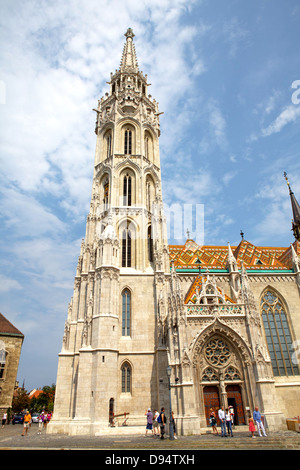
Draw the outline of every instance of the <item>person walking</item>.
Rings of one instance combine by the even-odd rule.
[[[2,418],[2,427],[3,429],[5,425],[7,420],[7,414],[5,411]]]
[[[153,437],[153,414],[150,408],[148,408],[148,410],[145,414],[147,417],[146,432],[145,437],[147,437],[148,433],[148,431],[151,431]]]
[[[233,437],[232,426],[232,421],[230,412],[227,408],[226,410],[225,417],[227,430],[228,436],[230,433],[231,437]]]
[[[220,421],[221,429],[221,437],[227,437],[226,430],[226,418],[224,408],[224,406],[220,406],[222,407],[218,410],[218,416]]]
[[[23,430],[23,434],[22,432],[21,437],[22,435],[23,437],[25,433],[27,436],[28,431],[31,421],[31,416],[28,410],[27,409],[25,416],[24,415]]]
[[[257,426],[257,430],[259,434],[260,437],[262,437],[261,431],[266,438],[267,436],[261,417],[261,414],[258,407],[255,407],[255,409],[253,413],[253,418]]]

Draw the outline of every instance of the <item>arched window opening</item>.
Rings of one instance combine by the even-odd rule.
[[[149,138],[147,135],[145,138],[145,156],[148,160],[149,158]]]
[[[131,206],[132,200],[132,180],[130,175],[126,174],[124,177],[123,182],[123,205],[126,206]]]
[[[123,229],[122,234],[122,267],[131,267],[131,258],[132,240],[132,236],[131,231],[128,227]]]
[[[111,154],[111,145],[112,139],[111,134],[109,134],[106,139],[107,145],[107,153],[106,157],[109,158]]]
[[[121,369],[122,377],[122,392],[125,393],[131,393],[131,376],[132,376],[131,372],[131,368],[129,364],[127,362],[123,364]]]
[[[103,195],[104,193],[103,202],[104,210],[106,210],[108,209],[109,197],[109,181],[105,179],[103,187],[104,190]]]
[[[151,224],[148,228],[148,257],[150,262],[153,262],[153,244],[152,229]]]
[[[299,374],[297,364],[294,364],[292,358],[293,354],[292,341],[287,315],[283,303],[277,294],[271,290],[267,290],[263,295],[261,299],[261,313],[268,347],[274,374],[276,376],[285,376]]]
[[[130,336],[131,331],[131,295],[129,290],[125,289],[122,294],[122,336]]]
[[[124,148],[124,153],[127,155],[131,155],[132,153],[132,131],[127,129],[125,131]]]

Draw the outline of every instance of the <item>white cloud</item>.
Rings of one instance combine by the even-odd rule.
[[[19,282],[13,279],[7,278],[4,276],[0,274],[0,292],[5,292],[22,289],[22,287]]]
[[[286,107],[268,127],[262,130],[262,136],[266,137],[279,132],[281,131],[283,127],[290,123],[294,122],[296,120],[300,117],[300,106],[291,105],[287,107]]]

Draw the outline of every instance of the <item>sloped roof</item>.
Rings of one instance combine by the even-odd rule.
[[[228,246],[215,246],[199,245],[192,240],[187,240],[184,245],[170,245],[169,248],[170,261],[173,261],[177,271],[189,269],[190,270],[199,270],[199,265],[196,260],[199,260],[201,269],[223,270],[227,270],[228,250]],[[243,239],[238,246],[231,247],[233,254],[237,261],[238,267],[240,267],[242,261],[246,270],[261,271],[267,270],[272,271],[283,271],[292,269],[292,256],[291,247],[264,247],[256,246]],[[300,254],[300,245],[299,241],[295,241],[293,246],[299,257]]]
[[[8,320],[0,313],[0,334],[6,335],[17,336],[22,336],[24,339],[24,335]]]
[[[203,277],[198,275],[194,280],[187,293],[185,298],[184,303],[187,304],[190,302],[195,303],[196,299],[197,289],[200,293],[202,287],[202,283],[204,283],[204,286],[207,279],[207,277]],[[216,288],[220,295],[224,295],[224,298],[226,302],[233,303],[237,303],[231,299],[227,294],[223,293],[222,292],[221,290],[217,285]]]

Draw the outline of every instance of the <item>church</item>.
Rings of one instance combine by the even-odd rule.
[[[96,110],[96,145],[90,207],[77,265],[73,296],[69,304],[58,361],[54,414],[47,431],[51,433],[85,434],[98,435],[112,424],[115,417],[124,416],[127,425],[145,425],[145,410],[165,407],[167,416],[171,407],[175,415],[178,435],[198,434],[207,427],[210,408],[234,406],[236,425],[247,424],[249,416],[258,405],[269,430],[286,429],[286,419],[300,414],[300,396],[299,344],[300,340],[300,208],[286,176],[292,208],[294,241],[287,247],[259,247],[242,238],[239,246],[203,246],[188,238],[184,245],[168,245],[167,225],[162,196],[159,147],[160,127],[160,113],[157,101],[148,93],[148,78],[138,67],[133,30],[128,28],[119,69],[110,75],[109,90],[99,101]]]

